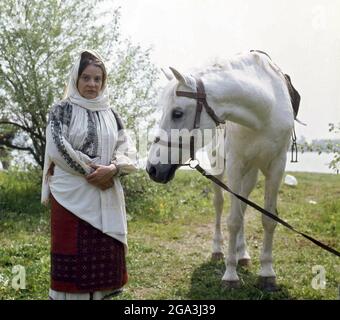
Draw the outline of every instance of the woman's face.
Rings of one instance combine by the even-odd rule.
[[[92,99],[96,98],[99,94],[103,84],[103,72],[101,68],[93,65],[88,65],[84,70],[80,76],[78,80],[78,90],[81,96],[87,99]]]

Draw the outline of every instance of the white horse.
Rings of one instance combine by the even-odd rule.
[[[247,198],[256,184],[259,169],[265,177],[265,209],[275,214],[279,189],[286,163],[286,156],[294,123],[294,114],[284,75],[268,56],[258,52],[249,52],[235,56],[222,64],[214,65],[193,75],[185,75],[170,67],[172,73],[166,76],[170,80],[163,93],[163,114],[159,128],[170,135],[171,129],[193,129],[196,106],[196,100],[189,97],[175,95],[177,91],[196,92],[197,78],[204,82],[207,102],[219,119],[226,120],[226,150],[225,154],[228,185],[233,191]],[[227,223],[229,234],[229,240],[225,271],[222,280],[229,288],[240,287],[239,277],[236,270],[237,264],[246,265],[250,260],[246,245],[243,229],[244,215],[247,206],[235,197],[231,195],[231,205]],[[260,258],[259,285],[262,289],[276,290],[276,276],[273,266],[272,250],[273,236],[276,225],[275,221],[263,215],[262,220],[264,235],[262,251]],[[150,148],[147,167],[147,172],[154,181],[164,183],[170,181],[179,165],[171,163],[155,163],[160,152],[169,147],[158,139]],[[221,188],[214,186],[215,195],[214,202],[216,213],[216,222],[213,243],[213,256],[223,256],[222,249],[221,215],[223,208],[223,194]],[[216,128],[216,124],[204,108],[200,117],[200,130]],[[223,172],[217,177],[222,178]]]

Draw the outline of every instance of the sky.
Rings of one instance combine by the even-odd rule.
[[[180,72],[206,65],[218,58],[226,59],[240,52],[255,49],[266,51],[283,71],[291,76],[293,84],[302,96],[298,118],[307,124],[306,128],[296,123],[296,132],[298,137],[304,136],[308,140],[326,138],[340,138],[340,134],[335,135],[328,132],[328,122],[340,123],[340,0],[288,0],[284,1],[262,0],[236,0],[109,0],[109,8],[121,7],[121,31],[123,36],[131,39],[135,44],[139,44],[145,49],[152,47],[151,61],[159,68],[174,67]],[[162,86],[166,84],[165,78],[160,74]]]

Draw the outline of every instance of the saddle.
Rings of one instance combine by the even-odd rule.
[[[298,112],[301,98],[299,93],[298,92],[294,87],[291,81],[291,79],[289,75],[288,74],[284,74],[284,75],[290,96],[291,103],[294,111],[294,117],[296,120]]]
[[[288,74],[284,74],[285,80],[289,93],[292,106],[294,113],[294,119],[298,118],[297,117],[298,112],[300,103],[301,97],[299,93],[295,88],[292,83],[290,76]],[[260,50],[250,50],[250,52],[257,52],[265,55],[271,60],[272,60],[270,56],[265,52]]]

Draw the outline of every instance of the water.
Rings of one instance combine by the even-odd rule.
[[[298,153],[298,163],[290,163],[291,155],[289,152],[288,156],[288,160],[286,166],[286,171],[299,171],[308,172],[327,173],[331,173],[335,174],[336,173],[334,169],[329,169],[328,164],[334,159],[334,154],[328,153],[323,153],[319,154],[315,152],[307,152],[303,153]]]

